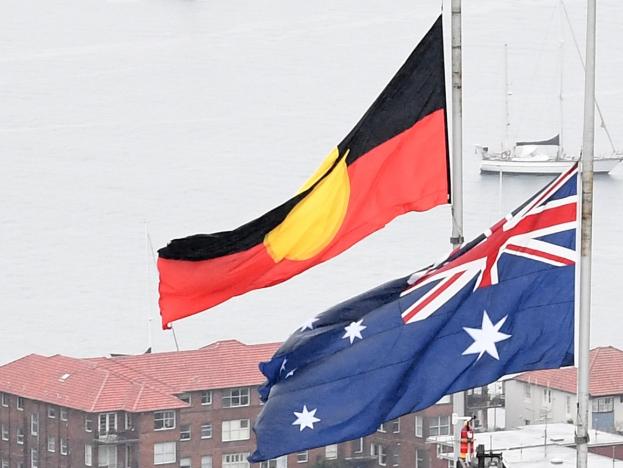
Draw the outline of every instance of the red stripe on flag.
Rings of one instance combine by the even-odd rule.
[[[459,277],[463,275],[466,271],[462,271],[455,274],[448,280],[442,283],[440,287],[431,294],[427,299],[423,301],[416,307],[410,311],[407,315],[403,317],[403,321],[406,323],[421,310],[429,304],[435,299],[450,286],[457,281]]]
[[[560,263],[566,265],[571,265],[575,264],[575,262],[566,258],[551,254],[540,250],[532,249],[527,247],[508,244],[505,248],[508,250],[520,252],[539,257]]]

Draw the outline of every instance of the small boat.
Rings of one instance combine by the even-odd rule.
[[[520,141],[511,146],[510,131],[510,122],[508,96],[512,95],[509,85],[508,72],[508,47],[506,43],[504,48],[506,133],[501,151],[493,152],[486,146],[476,145],[475,150],[476,154],[480,156],[480,173],[548,174],[562,173],[570,164],[580,159],[579,155],[575,156],[567,155],[563,148],[562,139],[563,117],[563,69],[562,64],[563,50],[561,41],[560,56],[560,88],[559,92],[560,114],[560,133],[547,140],[533,141]],[[623,152],[617,150],[607,128],[599,105],[596,100],[596,109],[601,120],[601,128],[605,131],[611,146],[611,153],[593,156],[593,173],[610,173],[623,159]],[[573,31],[569,24],[570,32],[574,36]]]
[[[480,157],[480,173],[504,173],[527,174],[553,174],[562,172],[571,163],[578,160],[578,158],[569,156],[562,152],[559,135],[557,135],[549,140],[537,141],[529,141],[517,142],[512,149],[498,152],[490,152],[488,148],[483,146],[476,146],[476,152]],[[595,156],[593,164],[593,173],[610,173],[623,159],[623,153],[615,151],[609,155]]]

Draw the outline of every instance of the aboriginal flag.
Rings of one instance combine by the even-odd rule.
[[[163,327],[168,327],[171,322],[209,308],[240,294],[279,283],[339,254],[363,238],[376,231],[397,216],[410,211],[424,211],[449,202],[449,170],[447,140],[442,21],[440,16],[387,86],[351,132],[328,156],[317,171],[291,199],[260,217],[232,231],[196,235],[172,241],[159,251],[158,267],[160,275],[160,305]]]

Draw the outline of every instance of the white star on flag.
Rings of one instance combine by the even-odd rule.
[[[314,328],[313,325],[315,322],[319,320],[317,317],[313,317],[302,324],[299,330],[301,332],[305,331],[307,329],[311,330]]]
[[[284,358],[284,359],[281,365],[280,369],[280,373],[284,372],[286,369],[287,358]]]
[[[510,338],[512,335],[499,332],[506,320],[508,316],[504,317],[494,325],[491,321],[486,310],[483,313],[481,329],[465,327],[462,328],[471,336],[474,341],[462,354],[464,355],[471,354],[478,354],[477,362],[482,357],[485,352],[498,361],[499,357],[497,349],[496,343]]]
[[[346,332],[342,338],[349,338],[351,344],[354,342],[355,338],[363,339],[361,332],[368,327],[362,325],[363,319],[362,319],[357,322],[353,322],[349,325],[344,328]]]
[[[321,419],[315,417],[315,415],[317,408],[309,412],[305,404],[302,411],[303,412],[294,412],[294,415],[298,418],[291,425],[300,425],[300,433],[306,428],[314,429],[314,423],[321,421]]]
[[[295,368],[291,370],[285,375],[285,379],[287,379],[292,376],[293,376],[295,372],[297,369]]]

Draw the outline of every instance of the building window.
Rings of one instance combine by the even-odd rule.
[[[551,403],[552,401],[551,393],[551,389],[547,388],[545,388],[543,392],[543,399],[544,403]]]
[[[397,418],[391,422],[391,428],[393,433],[400,433],[400,418]]]
[[[332,445],[327,445],[325,448],[325,458],[330,459],[336,459],[338,454],[338,448],[337,444],[330,444]]]
[[[9,440],[9,431],[8,427],[4,424],[2,424],[1,427],[1,436],[2,440],[6,441]]]
[[[130,445],[126,445],[125,450],[125,459],[126,467],[128,467],[128,468],[132,466],[132,459],[133,447]]]
[[[224,454],[222,457],[222,468],[249,468],[249,464],[247,460],[249,453],[235,453],[231,454]]]
[[[60,411],[60,420],[63,421],[67,421],[68,419],[68,412],[67,408],[62,408],[61,406]]]
[[[33,448],[32,448],[30,452],[31,464],[31,468],[38,468],[39,457],[38,450],[39,449]]]
[[[54,436],[48,436],[47,443],[47,448],[48,452],[55,452],[56,450],[56,440]]]
[[[189,393],[185,393],[178,395],[178,398],[183,401],[189,404],[191,404],[191,394]]]
[[[416,415],[415,418],[415,433],[416,437],[422,437],[423,435],[423,418],[420,416]]]
[[[426,468],[426,465],[425,450],[420,449],[416,449],[416,459],[415,468]]]
[[[191,440],[191,426],[189,425],[182,425],[180,428],[180,440],[184,441]]]
[[[180,465],[179,463],[180,468],[191,468],[191,458],[181,458],[180,461]]]
[[[16,406],[17,410],[23,411],[25,402],[23,397],[19,396],[18,396],[16,400]]]
[[[117,467],[117,446],[113,445],[101,445],[98,447],[97,454],[98,457],[97,464],[98,467],[106,467],[110,468],[113,467]]]
[[[31,435],[36,436],[38,435],[39,425],[39,415],[35,413],[31,415]]]
[[[531,398],[531,384],[529,381],[528,383],[524,383],[524,396],[527,398]]]
[[[308,461],[308,451],[306,450],[307,451],[299,452],[296,455],[297,463],[307,463]]]
[[[201,438],[204,439],[208,439],[212,438],[212,424],[210,423],[206,423],[201,426]]]
[[[377,430],[377,431],[382,433],[386,433],[387,431],[385,423],[382,423]]]
[[[376,444],[372,443],[370,453],[371,451],[371,456],[376,457],[377,461],[380,466],[386,466],[387,462],[387,457],[386,452],[384,448],[381,444]]]
[[[250,392],[248,387],[243,388],[237,388],[227,389],[223,391],[222,402],[223,408],[229,408],[236,407],[249,406],[250,397],[249,396]]]
[[[163,443],[158,443],[154,444],[154,464],[156,465],[172,463],[176,462],[176,442],[165,442]]]
[[[364,439],[365,438],[361,437],[360,438],[352,441],[352,452],[355,453],[363,453],[364,449]]]
[[[166,411],[158,411],[154,413],[154,430],[167,430],[175,428],[175,412],[170,410]]]
[[[60,438],[59,441],[59,448],[61,455],[67,455],[68,453],[68,449],[67,440],[63,438]]]
[[[250,425],[248,419],[241,420],[222,421],[222,442],[241,440],[248,440],[250,437]]]
[[[47,410],[48,418],[55,419],[56,417],[56,408],[52,406],[48,406]]]
[[[1,461],[1,467],[4,468],[9,468],[9,462],[8,460],[3,458]]]
[[[92,466],[92,458],[93,452],[92,454],[93,449],[91,444],[85,444],[84,457],[85,455],[85,465],[88,466]]]
[[[87,415],[86,417],[85,415],[85,422],[84,427],[86,432],[92,432],[93,428],[93,422],[91,417]]]
[[[8,407],[9,405],[9,399],[7,394],[3,392],[3,393],[0,394],[1,400],[1,405],[4,407]]]
[[[210,389],[209,391],[205,391],[201,392],[201,404],[204,405],[211,405],[212,403],[212,392]]]
[[[450,416],[438,416],[436,417],[431,417],[429,420],[429,436],[448,435],[450,434]]]
[[[396,450],[393,454],[393,458],[394,458],[393,462],[393,466],[395,467],[399,467],[400,465],[400,453],[398,449],[396,449]]]
[[[99,415],[98,419],[99,421],[99,426],[98,426],[100,434],[106,434],[117,431],[117,413],[103,413]]]
[[[212,468],[212,456],[206,455],[208,456],[202,456],[201,459],[201,468]]]
[[[24,430],[21,426],[17,429],[16,442],[18,445],[23,445],[24,443]]]
[[[613,412],[613,397],[602,397],[596,398],[591,400],[592,408],[592,413]]]
[[[128,430],[133,430],[134,426],[133,425],[133,417],[132,413],[128,413],[126,412],[124,416],[125,422],[125,429]]]

